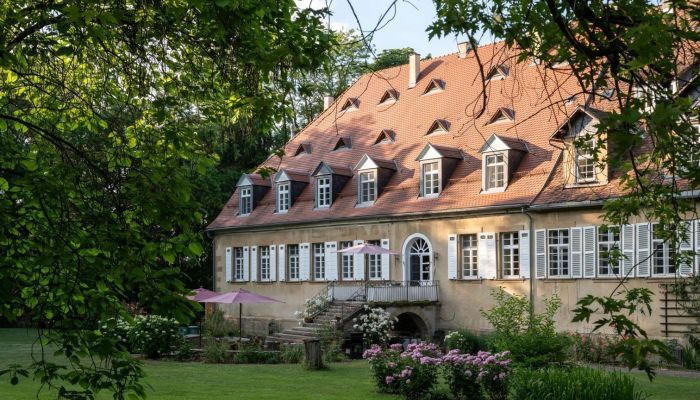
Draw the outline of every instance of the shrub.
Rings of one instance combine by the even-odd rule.
[[[157,358],[170,352],[172,348],[177,342],[179,336],[177,332],[178,322],[174,319],[163,317],[156,315],[150,315],[146,316],[136,316],[134,320],[134,324],[132,328],[129,332],[129,339],[133,345],[134,349],[149,358]]]
[[[520,400],[539,400],[546,399],[569,400],[640,400],[646,398],[644,394],[635,389],[634,379],[629,376],[619,373],[612,373],[586,368],[562,369],[549,368],[541,370],[532,370],[522,369],[517,371],[511,383],[511,392],[512,398]]]
[[[460,398],[474,400],[482,399],[481,391],[481,387],[477,379],[479,372],[479,368],[477,364],[473,362],[473,357],[467,354],[463,354],[457,349],[452,349],[443,358],[442,366],[445,379],[451,393]]]
[[[324,310],[328,307],[329,301],[326,297],[322,296],[319,296],[311,298],[305,300],[304,306],[303,310],[294,312],[297,318],[306,319],[313,318],[317,314]]]
[[[380,391],[390,393],[398,393],[398,386],[392,375],[397,372],[401,353],[403,348],[401,344],[392,344],[389,348],[384,349],[378,345],[374,345],[363,353],[363,358],[368,360],[371,368],[372,374],[376,384]]]
[[[238,364],[276,364],[280,363],[280,354],[277,352],[266,351],[262,351],[258,349],[250,348],[244,348],[236,353],[234,356],[233,361]]]
[[[391,316],[389,312],[380,307],[371,307],[365,304],[363,314],[353,320],[354,324],[353,327],[362,332],[365,345],[369,346],[373,344],[384,344],[388,341],[390,332],[393,328],[397,318]]]
[[[192,343],[184,337],[178,336],[177,342],[175,348],[174,354],[174,358],[178,361],[187,361],[191,360],[193,355],[192,348]]]
[[[592,363],[614,363],[617,359],[616,353],[614,349],[618,340],[614,338],[606,335],[578,334],[573,335],[573,355],[575,360]]]
[[[217,309],[205,318],[202,325],[205,334],[209,336],[220,338],[221,337],[238,335],[239,330],[236,324],[232,321],[226,319],[222,310]]]
[[[285,363],[292,364],[296,364],[301,363],[304,359],[304,350],[303,345],[293,344],[283,344],[281,348],[280,355],[281,361]]]
[[[436,384],[438,376],[438,366],[442,363],[441,354],[434,344],[421,343],[409,345],[406,351],[401,352],[402,345],[396,344],[387,349],[374,345],[364,353],[364,357],[369,360],[375,380],[381,391],[393,393],[400,393],[404,399],[422,399],[428,395]]]
[[[117,347],[129,351],[133,351],[133,345],[129,339],[129,335],[132,328],[131,324],[127,321],[121,318],[110,318],[100,323],[100,331],[104,337],[110,338],[116,341]]]
[[[479,366],[479,372],[477,376],[477,381],[481,384],[482,388],[490,400],[506,400],[508,393],[508,380],[510,379],[511,371],[509,354],[507,351],[495,354],[485,352],[479,352],[475,357],[473,362]]]
[[[324,363],[329,363],[343,361],[345,360],[345,354],[342,350],[342,344],[343,340],[342,331],[338,329],[334,323],[327,323],[322,326],[318,333],[322,351]]]
[[[214,338],[209,338],[205,343],[202,355],[205,362],[208,363],[223,363],[226,361],[227,353],[229,346],[225,341],[221,341]]]
[[[459,329],[457,330],[448,332],[444,339],[447,350],[459,350],[460,353],[465,354],[474,354],[480,351],[487,350],[485,340],[472,332],[464,329]]]

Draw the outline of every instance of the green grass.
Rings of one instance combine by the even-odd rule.
[[[315,372],[306,371],[299,365],[221,365],[146,361],[145,368],[149,399],[186,399],[190,400],[239,399],[279,399],[290,400],[313,399],[377,399],[392,400],[398,397],[377,393],[371,379],[368,365],[363,361],[332,364],[328,370]],[[640,388],[652,395],[652,399],[677,400],[697,400],[700,396],[700,379],[660,376],[651,384],[643,374],[633,373]],[[32,332],[18,329],[0,329],[0,370],[12,363],[28,363]],[[37,399],[38,383],[25,379],[16,386],[11,386],[7,377],[3,376],[0,380],[0,399],[26,400]],[[43,392],[38,398],[47,399],[54,398],[51,393]],[[109,393],[101,393],[98,399],[111,399]]]

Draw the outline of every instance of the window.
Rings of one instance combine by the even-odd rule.
[[[548,233],[549,277],[567,277],[569,274],[569,229],[555,229],[547,231]]]
[[[381,131],[374,144],[381,144],[393,142],[395,137],[395,133],[393,130],[385,129]]]
[[[283,213],[288,211],[290,206],[290,185],[287,181],[287,183],[282,183],[278,184],[277,195],[278,193],[278,211]]]
[[[240,215],[247,215],[251,213],[252,209],[252,187],[242,187],[240,197]]]
[[[314,280],[325,280],[325,247],[324,243],[313,243],[314,263]]]
[[[333,149],[333,151],[341,150],[346,149],[350,149],[351,147],[351,138],[347,137],[343,137],[345,138],[339,138],[339,139]]]
[[[424,95],[427,94],[438,92],[444,90],[444,82],[438,79],[432,79],[426,87],[423,93]]]
[[[270,263],[270,246],[260,246],[259,249],[259,261],[260,281],[269,281],[271,276]]]
[[[287,251],[289,274],[289,280],[299,280],[299,273],[300,269],[299,268],[300,264],[299,257],[299,245],[294,244],[287,246]]]
[[[339,253],[340,255],[340,264],[342,269],[341,276],[343,280],[352,280],[354,277],[354,254]],[[340,250],[354,246],[353,243],[349,241],[339,242],[339,248]]]
[[[669,241],[664,239],[663,225],[657,224],[653,224],[652,233],[652,251],[653,273],[656,275],[672,275],[676,273],[676,268],[673,262],[675,252]]]
[[[244,252],[242,247],[235,247],[234,250],[234,264],[235,268],[234,269],[235,273],[234,280],[240,281],[244,280],[244,255],[243,257]]]
[[[380,105],[391,102],[392,103],[398,100],[398,94],[399,93],[394,90],[387,90],[381,98],[379,104]]]
[[[316,181],[317,183],[317,207],[330,207],[331,203],[331,176],[324,176],[322,177],[318,177]]]
[[[515,277],[520,275],[519,262],[519,232],[508,232],[501,235],[502,277]]]
[[[505,187],[505,158],[502,152],[496,154],[486,155],[486,159],[485,163],[486,167],[486,180],[485,178],[486,185],[485,190],[500,189]]]
[[[360,172],[360,203],[373,203],[376,199],[376,171],[366,171],[364,172]]]
[[[598,274],[602,276],[619,275],[620,271],[619,260],[612,261],[610,258],[612,253],[619,251],[620,235],[619,229],[615,228],[604,228],[602,227],[598,229],[598,247],[599,259]]]
[[[446,120],[438,119],[439,120],[435,120],[426,133],[426,135],[430,135],[432,134],[448,132],[449,124]]]
[[[371,254],[367,255],[368,275],[368,279],[381,279],[382,275],[381,266],[381,255],[376,255]],[[370,240],[365,243],[373,245],[380,246],[381,244],[379,240]]]
[[[423,174],[423,195],[426,197],[438,195],[440,191],[440,181],[439,162],[430,162],[422,164]]]
[[[341,112],[356,110],[358,109],[358,107],[359,101],[355,98],[348,98],[341,108]]]
[[[462,278],[474,278],[478,277],[478,240],[476,234],[460,235],[461,243]]]
[[[577,146],[576,149],[576,179],[577,183],[587,183],[596,182],[597,178],[596,173],[596,167],[592,152],[595,147],[595,141],[592,139],[585,142],[585,145],[581,147]]]

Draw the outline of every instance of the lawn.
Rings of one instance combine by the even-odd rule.
[[[397,397],[377,393],[371,380],[369,368],[364,361],[333,364],[328,370],[316,372],[305,371],[300,365],[220,365],[193,363],[159,362],[149,361],[144,365],[147,375],[145,382],[149,387],[149,399],[186,399],[190,400],[235,399],[282,399],[289,400],[312,399],[378,399],[391,400]],[[698,400],[700,392],[700,380],[696,379],[662,376],[650,384],[642,374],[634,373],[640,388],[652,395],[651,399],[678,400]],[[31,347],[31,336],[24,330],[0,329],[0,370],[12,363],[26,362],[28,352]],[[26,379],[13,388],[6,377],[0,377],[0,399],[27,400],[36,398],[37,384]],[[43,393],[39,399],[52,399],[51,393]],[[112,398],[106,393],[102,393],[100,399]]]

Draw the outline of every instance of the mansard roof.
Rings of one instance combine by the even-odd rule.
[[[460,149],[451,147],[436,145],[429,143],[426,145],[418,156],[416,160],[420,161],[429,159],[444,158],[463,159],[462,154]]]
[[[271,186],[269,178],[264,178],[258,174],[243,174],[239,179],[235,187],[248,186],[267,186],[267,187]]]
[[[480,111],[482,87],[480,66],[472,50],[463,59],[456,53],[421,61],[419,78],[415,89],[405,89],[409,81],[409,65],[402,65],[363,75],[337,98],[337,104],[345,104],[350,99],[357,99],[358,109],[352,112],[340,112],[334,107],[325,110],[285,145],[283,156],[271,155],[260,167],[291,171],[314,171],[322,161],[337,166],[357,166],[365,155],[376,164],[386,160],[396,170],[387,177],[382,193],[371,207],[357,207],[358,176],[356,172],[334,200],[332,215],[315,210],[313,185],[304,188],[288,214],[275,213],[274,190],[270,190],[259,202],[249,218],[236,218],[239,198],[236,191],[208,229],[240,229],[256,226],[310,223],[411,215],[515,207],[532,204],[548,183],[562,151],[558,143],[551,142],[552,135],[576,109],[576,104],[565,104],[566,99],[581,92],[578,81],[563,67],[545,72],[546,66],[525,61],[517,64],[518,51],[500,42],[479,47],[478,53],[485,72],[497,66],[508,64],[508,78],[489,81],[486,109]],[[511,148],[528,146],[503,193],[481,195],[482,157],[479,151],[494,133]],[[428,144],[460,150],[463,158],[456,166],[439,198],[420,198],[420,153]],[[511,123],[486,124],[501,107],[511,109],[518,117]],[[437,95],[423,96],[423,90],[433,79],[443,79],[447,89]],[[596,96],[589,107],[605,112],[615,109],[615,100]],[[400,100],[387,107],[376,107],[388,90],[400,90]],[[376,145],[378,134],[384,129],[390,129],[397,133],[391,145]],[[449,121],[449,133],[425,135],[436,120]],[[352,149],[333,152],[339,136],[351,137]],[[301,143],[309,143],[314,151],[299,157],[291,156]]]
[[[526,152],[528,151],[527,144],[520,140],[516,138],[502,137],[496,134],[492,134],[482,146],[479,150],[479,153],[508,150],[514,150]]]
[[[347,167],[339,166],[330,164],[322,160],[310,176],[326,175],[330,175],[329,174],[346,176],[351,177],[353,176],[353,172],[351,168]]]

